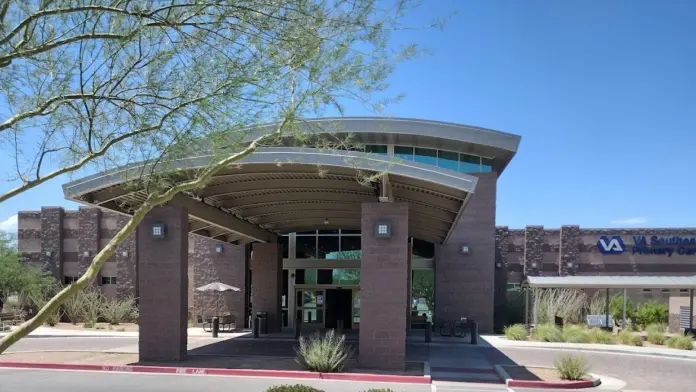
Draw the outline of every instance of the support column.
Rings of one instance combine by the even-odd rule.
[[[85,207],[80,207],[78,213],[78,220],[77,247],[78,253],[77,257],[78,263],[78,276],[82,276],[90,265],[94,257],[99,251],[100,218],[101,214],[101,210],[97,208]],[[96,280],[92,282],[92,286],[101,286],[101,273],[98,273]]]
[[[187,292],[188,276],[188,214],[185,209],[167,206],[153,209],[143,220],[138,229],[139,265],[140,316],[139,323],[139,361],[180,361],[186,358],[187,344],[187,313],[188,299]],[[151,234],[152,224],[165,224],[164,238],[157,238]]]
[[[246,253],[244,245],[234,245],[199,236],[191,236],[193,249],[190,255],[190,262],[194,265],[193,288],[193,316],[233,315],[235,322],[235,327],[239,329],[243,328],[245,315],[244,313],[246,285]],[[225,293],[195,291],[195,288],[214,282],[218,282],[239,288],[241,292],[223,292]],[[222,252],[217,251],[218,246],[222,247]]]
[[[524,270],[525,276],[538,276],[542,270],[543,256],[543,246],[545,238],[544,230],[543,226],[527,226],[525,230]]]
[[[63,224],[64,210],[59,207],[41,207],[41,261],[43,265],[56,279],[62,283],[63,279],[62,261],[63,257]]]
[[[282,291],[282,277],[283,273],[282,264],[282,244],[278,243],[255,243],[251,245],[253,250],[252,269],[252,318],[256,317],[256,312],[263,311],[268,312],[268,333],[274,333],[281,332],[282,328],[282,305],[281,301]]]
[[[409,306],[408,284],[409,280],[408,203],[363,203],[362,208],[362,235],[360,320],[359,337],[359,361],[362,366],[386,369],[405,370],[405,355],[407,318],[403,306]],[[381,221],[391,223],[391,235],[387,238],[376,236],[376,224]]]
[[[559,269],[559,276],[565,276],[569,275],[571,276],[576,275],[579,261],[579,247],[581,240],[581,235],[579,226],[571,225],[561,226],[560,233]]]
[[[117,297],[121,299],[132,297],[139,298],[138,285],[138,228],[136,231],[119,245],[115,256],[117,265]],[[117,224],[118,230],[124,227],[131,217],[119,214],[117,218]]]

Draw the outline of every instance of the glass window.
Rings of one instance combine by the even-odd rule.
[[[521,287],[522,286],[518,283],[508,283],[506,286],[508,292],[513,292],[520,291]]]
[[[103,276],[101,279],[102,286],[103,285],[112,285],[116,284],[116,277],[107,277]]]
[[[341,229],[341,234],[357,234],[357,235],[361,234],[361,230]]]
[[[471,173],[476,173],[481,171],[481,159],[479,156],[464,154],[460,154],[459,161],[460,162],[459,169],[460,172]]]
[[[492,172],[493,170],[494,160],[490,158],[482,158],[482,162],[481,171],[484,172]]]
[[[279,238],[279,241],[283,248],[283,258],[289,258],[289,237],[288,235],[284,235]]]
[[[316,230],[311,230],[313,231],[305,231],[297,232],[296,235],[316,235]]]
[[[661,292],[664,293],[670,293],[670,289],[661,289]]]
[[[412,315],[425,315],[427,319],[432,320],[432,314],[434,307],[435,292],[434,287],[435,278],[433,269],[421,269],[417,270],[412,270],[411,293],[411,309]]]
[[[361,257],[361,236],[341,236],[341,249],[340,254],[337,258],[341,259],[350,260],[359,260]]]
[[[296,236],[296,253],[295,258],[299,259],[317,258],[317,246],[316,244],[317,240],[317,236]]]
[[[415,161],[417,162],[435,166],[437,165],[437,150],[431,149],[419,148],[415,148]]]
[[[329,285],[334,283],[333,278],[333,270],[331,269],[318,269],[317,272],[317,284],[325,284]]]
[[[327,230],[320,230],[319,229],[318,234],[339,234],[339,230],[337,229],[329,229]]]
[[[388,150],[386,145],[366,145],[365,148],[365,152],[370,153],[381,155],[387,155]]]
[[[360,268],[354,269],[332,269],[333,277],[333,284],[348,285],[359,285],[360,279]]]
[[[336,259],[339,251],[339,236],[318,236],[318,259]]]
[[[459,154],[455,152],[446,151],[438,150],[438,166],[448,170],[457,171],[459,166],[458,159]]]
[[[353,304],[353,322],[357,324],[361,323],[360,322],[360,291],[354,291]]]
[[[413,237],[413,242],[412,255],[416,258],[430,259],[434,258],[434,251],[435,247],[433,243],[414,238]]]
[[[642,289],[642,292],[645,293],[651,293],[651,289]]]
[[[68,285],[74,283],[78,279],[77,277],[65,276],[64,279],[64,284]]]
[[[689,290],[687,289],[680,289],[679,292],[682,293],[689,293]]]
[[[394,146],[394,154],[397,158],[405,160],[411,161],[415,160],[413,155],[414,151],[413,147],[398,146]]]

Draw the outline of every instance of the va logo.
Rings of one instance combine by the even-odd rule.
[[[620,254],[624,252],[625,246],[623,241],[620,236],[612,236],[610,237],[606,236],[602,236],[597,242],[597,246],[601,253],[606,254]]]

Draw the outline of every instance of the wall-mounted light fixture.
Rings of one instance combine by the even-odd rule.
[[[502,268],[502,263],[500,262],[496,262],[496,265],[495,263],[496,268]]]
[[[329,220],[327,219],[324,220],[324,225],[328,225],[329,224]]]
[[[89,257],[91,256],[91,252],[89,251],[84,251],[83,253],[83,257]]]
[[[216,253],[222,253],[224,252],[224,248],[223,244],[216,244],[215,249]]]
[[[390,238],[391,236],[392,230],[392,226],[390,221],[379,221],[375,223],[374,232],[375,237],[380,238]]]
[[[129,257],[129,253],[128,251],[124,251],[121,253],[122,257]]]
[[[52,256],[52,252],[51,250],[47,250],[46,252],[45,250],[45,254],[47,257],[51,257]]]
[[[166,226],[162,223],[153,223],[150,228],[150,233],[151,237],[156,238],[165,238],[166,234]]]
[[[537,267],[537,263],[536,262],[532,262],[531,265],[532,268],[536,268]]]
[[[470,246],[466,245],[461,245],[460,248],[460,253],[463,254],[468,254],[472,251],[471,250]]]
[[[568,268],[573,268],[574,266],[573,262],[568,262],[567,265]]]

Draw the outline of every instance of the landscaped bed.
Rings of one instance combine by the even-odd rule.
[[[566,380],[562,379],[558,371],[553,368],[522,366],[500,366],[504,371],[503,377],[505,377],[507,386],[512,387],[549,388],[577,389],[593,387],[600,384],[600,380],[590,375],[586,375],[579,380]]]

